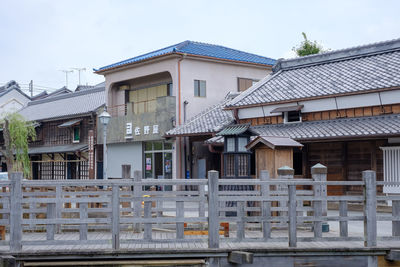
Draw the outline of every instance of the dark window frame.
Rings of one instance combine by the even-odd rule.
[[[203,97],[203,98],[207,97],[207,92],[206,94],[207,89],[207,85],[205,80],[196,80],[195,78],[194,83],[194,96],[197,97]],[[201,84],[204,83],[204,95],[202,95],[201,88]]]

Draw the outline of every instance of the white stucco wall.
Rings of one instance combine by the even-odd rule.
[[[133,177],[134,170],[138,170],[142,171],[142,142],[132,142],[134,143],[115,144],[111,144],[107,145],[107,173],[109,177],[121,178],[122,174],[122,164],[131,164],[131,177]]]
[[[188,101],[186,118],[188,119],[197,114],[206,108],[219,102],[230,92],[238,92],[238,78],[245,78],[259,80],[268,75],[271,72],[265,68],[248,65],[229,64],[220,62],[213,62],[201,60],[196,60],[189,58],[185,58],[181,63],[181,79],[182,95],[181,106],[184,101]],[[206,80],[206,97],[194,97],[194,80]]]
[[[0,118],[3,118],[5,114],[15,112],[26,106],[30,99],[23,95],[18,91],[17,90],[13,90],[8,93],[0,97]]]
[[[378,93],[370,93],[353,95],[336,97],[336,102],[334,97],[321,99],[301,101],[296,102],[272,105],[268,105],[261,107],[252,107],[240,109],[238,111],[238,115],[240,119],[254,118],[266,116],[276,116],[278,113],[270,113],[274,108],[289,106],[298,104],[305,106],[302,110],[304,113],[321,111],[334,110],[336,109],[336,103],[338,109],[356,108],[361,107],[376,106],[383,105],[400,103],[400,90],[381,91],[380,97]]]

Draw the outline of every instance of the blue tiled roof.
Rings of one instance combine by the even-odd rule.
[[[174,45],[170,46],[132,58],[109,65],[102,67],[98,69],[93,69],[96,71],[103,71],[108,69],[117,67],[137,62],[154,57],[159,56],[166,54],[179,53],[187,53],[185,54],[204,56],[211,57],[219,59],[224,59],[245,62],[261,64],[266,65],[275,65],[276,60],[269,58],[245,52],[229,48],[223,46],[197,42],[191,41],[185,41]]]

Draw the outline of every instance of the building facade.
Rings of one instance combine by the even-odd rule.
[[[231,91],[240,91],[247,88],[270,72],[275,60],[220,46],[188,41],[181,43],[97,69],[96,73],[104,75],[106,82],[106,102],[108,110],[112,117],[107,129],[108,177],[121,177],[121,165],[131,165],[131,170],[142,170],[144,177],[165,178],[177,177],[182,178],[191,174],[187,164],[188,160],[188,140],[180,137],[165,138],[165,133],[174,127],[182,124],[204,108],[217,104]],[[98,135],[98,142],[103,143],[102,136]]]
[[[29,144],[29,154],[32,166],[32,179],[42,180],[75,179],[95,179],[97,174],[102,175],[102,152],[101,145],[98,150],[96,143],[97,124],[97,116],[104,106],[105,101],[104,94],[104,87],[99,86],[89,90],[67,93],[38,100],[29,102],[29,104],[18,112],[27,120],[35,123],[37,139]],[[100,171],[97,171],[97,166],[100,166]],[[99,164],[95,163],[99,160]]]
[[[361,172],[365,170],[376,170],[378,180],[390,181],[399,178],[398,165],[400,145],[400,40],[389,41],[289,60],[281,60],[274,66],[272,74],[261,81],[258,85],[243,93],[225,106],[235,114],[237,124],[251,124],[251,129],[256,135],[269,137],[273,136],[286,137],[296,140],[303,145],[303,149],[294,149],[290,167],[294,168],[296,177],[310,177],[309,168],[318,162],[328,166],[328,180],[344,180],[353,181],[361,179]],[[361,190],[360,186],[328,186],[329,194],[351,194]],[[260,166],[266,165],[256,159],[256,173],[260,172]],[[389,192],[399,190],[384,186],[383,192]],[[261,160],[268,163],[269,158]]]

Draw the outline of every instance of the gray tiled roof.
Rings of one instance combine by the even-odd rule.
[[[223,127],[228,125],[234,122],[232,111],[228,110],[223,110],[223,108],[227,102],[228,102],[233,98],[228,95],[224,100],[217,104],[208,108],[202,112],[189,119],[186,123],[171,130],[166,133],[166,136],[172,136],[204,134],[211,134],[220,131]]]
[[[394,115],[384,115],[368,117],[346,118],[331,120],[314,121],[298,123],[269,125],[255,126],[251,127],[251,131],[259,135],[272,136],[284,136],[299,140],[309,140],[326,139],[343,138],[360,137],[387,136],[400,135],[400,114]]]
[[[24,116],[26,120],[32,121],[36,121],[66,117],[71,117],[96,111],[100,107],[105,104],[105,88],[97,88],[99,89],[86,90],[79,92],[70,93],[29,102],[27,107],[18,112]]]
[[[390,136],[400,136],[400,114],[392,115],[384,115],[368,117],[348,118],[344,118],[332,120],[326,120],[305,122],[299,123],[266,125],[254,126],[250,127],[250,131],[256,135],[267,136],[273,136],[288,137],[300,141],[307,141],[332,139],[347,138]],[[208,144],[214,144],[223,143],[223,136],[217,136],[204,141]]]
[[[316,97],[343,94],[385,88],[400,86],[400,39],[369,45],[300,58],[279,61],[274,67],[274,73],[268,76],[228,103],[226,107],[236,107],[302,99]]]

